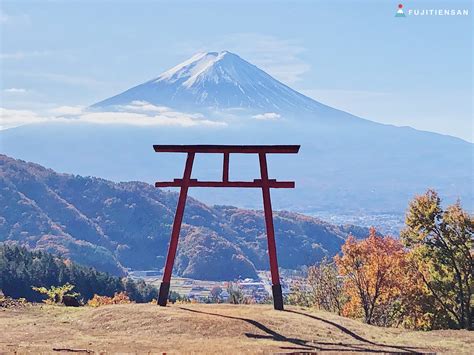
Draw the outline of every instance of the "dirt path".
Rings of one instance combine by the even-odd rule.
[[[132,304],[99,307],[70,308],[55,306],[34,306],[17,309],[0,309],[0,352],[37,352],[58,353],[71,351],[78,352],[136,352],[145,353],[202,352],[209,353],[262,352],[268,353],[309,352],[359,353],[364,352],[391,353],[432,353],[436,352],[467,353],[474,347],[474,333],[465,331],[412,332],[404,330],[373,327],[328,313],[308,311],[293,307],[284,312],[274,311],[270,306],[256,305],[246,306],[193,304],[175,305],[164,308],[148,304]]]

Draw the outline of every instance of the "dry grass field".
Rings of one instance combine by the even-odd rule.
[[[328,313],[292,307],[283,312],[274,311],[270,305],[215,305],[195,304],[173,305],[164,308],[150,304],[126,304],[98,307],[69,308],[58,306],[38,305],[0,310],[0,353],[16,352],[47,353],[93,353],[97,352],[120,353],[181,353],[185,352],[212,353],[236,353],[240,352],[277,353],[319,352],[348,353],[471,353],[474,346],[474,333],[465,331],[445,331],[415,332],[399,329],[374,327]]]

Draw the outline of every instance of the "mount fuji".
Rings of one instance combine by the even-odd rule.
[[[189,59],[165,72],[153,79],[93,105],[94,108],[109,108],[128,104],[134,101],[144,101],[157,105],[162,105],[189,110],[200,110],[208,108],[217,109],[245,109],[251,111],[261,111],[291,114],[304,112],[309,113],[321,110],[325,106],[301,94],[275,79],[265,72],[241,58],[237,55],[227,51],[217,52],[198,53]]]
[[[402,127],[380,124],[325,105],[295,91],[235,54],[225,51],[198,54],[151,80],[90,106],[89,111],[97,121],[106,115],[109,121],[125,116],[134,118],[150,110],[147,122],[162,119],[164,124],[142,126],[138,125],[87,123],[46,123],[24,126],[0,131],[0,141],[3,153],[16,158],[32,161],[61,172],[97,176],[116,181],[136,180],[150,182],[178,177],[182,173],[184,158],[177,155],[167,158],[154,154],[152,144],[302,144],[298,156],[269,157],[271,177],[296,181],[296,190],[275,191],[274,207],[309,213],[328,213],[335,215],[403,214],[410,199],[429,188],[435,188],[446,202],[454,202],[458,197],[469,210],[474,207],[472,198],[474,182],[472,172],[473,144],[458,138]],[[249,208],[260,208],[260,194],[248,190],[231,192],[221,190],[193,189],[191,195],[211,204],[227,202]],[[198,157],[193,176],[213,180],[221,174],[221,157]],[[258,162],[237,156],[231,159],[231,179],[256,178]],[[197,119],[190,124],[176,125],[184,116]],[[219,125],[200,124],[200,119],[210,122],[217,121]],[[124,113],[139,107],[139,115]],[[169,113],[164,120],[161,112]],[[357,219],[351,222],[361,224]]]

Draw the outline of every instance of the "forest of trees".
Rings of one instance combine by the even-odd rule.
[[[340,255],[309,268],[307,279],[298,286],[289,301],[295,304],[315,307],[353,318],[363,319],[366,323],[382,326],[401,326],[413,329],[473,329],[474,283],[474,221],[472,216],[463,210],[459,202],[443,210],[439,196],[435,191],[429,190],[424,195],[418,196],[410,203],[406,218],[406,226],[399,239],[388,236],[381,236],[372,228],[367,238],[358,240],[350,236],[343,246]]]
[[[125,291],[132,301],[139,302],[147,302],[157,298],[158,291],[154,287],[147,285],[141,280],[137,281],[127,278],[122,279],[89,267],[82,266],[65,259],[60,258],[51,254],[39,251],[30,251],[23,247],[8,243],[0,243],[0,289],[5,295],[14,298],[23,298],[33,302],[39,302],[45,299],[44,295],[34,290],[33,287],[42,287],[47,288],[69,284],[74,285],[74,291],[80,294],[80,298],[85,302],[91,299],[96,294],[103,296],[112,296],[116,293]]]

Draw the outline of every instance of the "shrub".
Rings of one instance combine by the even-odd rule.
[[[93,307],[98,307],[106,305],[123,304],[128,304],[133,303],[125,292],[121,292],[119,293],[115,293],[113,297],[104,296],[100,296],[96,294],[94,296],[91,300],[88,301],[87,305]]]
[[[75,286],[68,283],[61,286],[52,286],[48,289],[44,287],[32,287],[33,290],[38,292],[47,296],[47,299],[43,300],[44,303],[51,304],[60,304],[64,303],[64,298],[68,298],[69,300],[74,299],[79,303],[78,298],[79,300],[80,294],[75,292],[70,294],[70,292]]]

